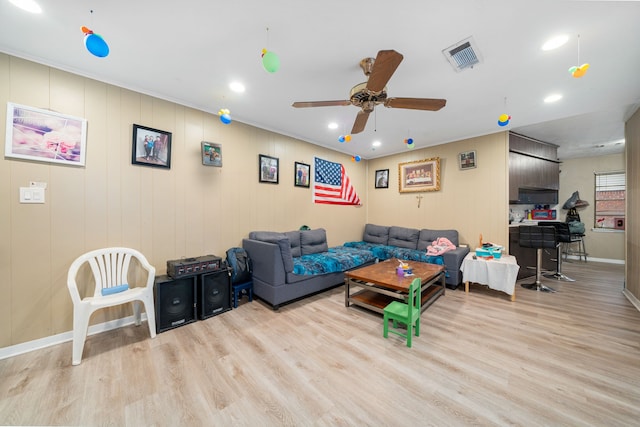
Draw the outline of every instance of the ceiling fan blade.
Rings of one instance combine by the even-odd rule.
[[[403,59],[403,55],[393,50],[382,50],[378,52],[370,75],[367,82],[367,89],[374,92],[382,91],[393,74]]]
[[[340,100],[338,101],[325,101],[303,102],[295,102],[291,105],[296,108],[314,107],[337,106],[347,106],[352,104],[349,100]]]
[[[384,102],[385,107],[396,108],[436,111],[442,109],[446,104],[446,99],[409,98],[387,98]]]
[[[352,129],[351,134],[356,134],[362,132],[365,128],[370,113],[361,110],[358,114],[356,118]]]

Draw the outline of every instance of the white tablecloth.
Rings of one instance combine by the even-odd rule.
[[[492,289],[504,292],[510,295],[514,294],[517,275],[520,268],[515,257],[508,255],[503,255],[498,259],[492,259],[486,260],[480,257],[474,260],[475,252],[470,252],[463,261],[461,268],[463,275],[463,281],[487,285]]]

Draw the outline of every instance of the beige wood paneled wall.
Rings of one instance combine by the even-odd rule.
[[[564,161],[560,166],[560,183],[558,215],[560,220],[564,221],[567,211],[561,209],[562,205],[575,191],[579,191],[581,199],[589,202],[589,206],[578,210],[582,221],[585,225],[585,245],[590,258],[597,258],[624,261],[625,233],[621,232],[607,232],[593,231],[595,210],[595,183],[594,172],[603,172],[624,171],[626,167],[624,154],[617,154],[603,156],[572,159]]]
[[[368,222],[381,225],[400,225],[414,228],[449,229],[458,229],[460,243],[468,243],[473,250],[478,245],[480,233],[486,241],[508,246],[508,132],[501,132],[488,135],[431,147],[419,150],[410,150],[396,155],[369,161],[369,199]],[[441,163],[441,191],[420,193],[399,193],[399,164],[439,156]],[[477,155],[477,167],[473,169],[460,170],[458,163],[458,153],[475,150]],[[374,183],[375,170],[389,169],[389,189],[376,189]],[[418,195],[424,196],[418,208]]]
[[[87,118],[88,134],[86,168],[0,158],[0,303],[0,348],[70,331],[72,327],[72,306],[66,285],[67,266],[79,255],[94,248],[124,245],[141,250],[161,275],[166,272],[166,260],[209,254],[222,256],[229,247],[238,246],[249,231],[258,229],[283,231],[297,229],[302,225],[325,228],[331,245],[359,239],[366,219],[366,208],[313,205],[311,189],[294,186],[294,161],[313,164],[314,156],[342,163],[362,199],[366,200],[366,161],[352,163],[349,156],[297,140],[236,122],[225,126],[213,115],[0,53],[0,104],[4,113],[8,101]],[[132,123],[172,132],[171,170],[131,165]],[[279,157],[279,185],[258,183],[258,153]],[[45,204],[31,205],[19,203],[19,187],[28,186],[31,180],[48,183]],[[222,144],[223,168],[203,166],[200,157],[200,144],[203,140]],[[129,308],[97,312],[92,319],[93,324],[124,317],[130,314]],[[5,134],[5,121],[1,120],[0,133]]]
[[[626,291],[632,294],[636,300],[640,300],[640,223],[637,218],[640,218],[640,108],[634,114],[627,122],[625,127],[627,184],[627,191],[626,238],[626,248],[625,283]]]

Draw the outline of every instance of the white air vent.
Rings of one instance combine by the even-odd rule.
[[[472,36],[447,48],[442,51],[445,56],[457,73],[468,68],[472,68],[481,62],[482,58],[473,38]]]

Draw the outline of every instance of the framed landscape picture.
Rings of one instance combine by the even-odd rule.
[[[401,163],[398,165],[399,175],[399,192],[403,193],[408,192],[440,191],[440,158],[436,157],[423,160]]]
[[[269,183],[278,184],[279,180],[279,159],[277,158],[259,154],[259,182],[265,183]]]
[[[86,119],[32,107],[8,103],[7,110],[5,152],[5,157],[78,166],[85,166],[86,153],[87,123]]]
[[[139,125],[133,123],[132,150],[132,164],[164,168],[170,168],[171,158],[171,141],[172,133]]]

